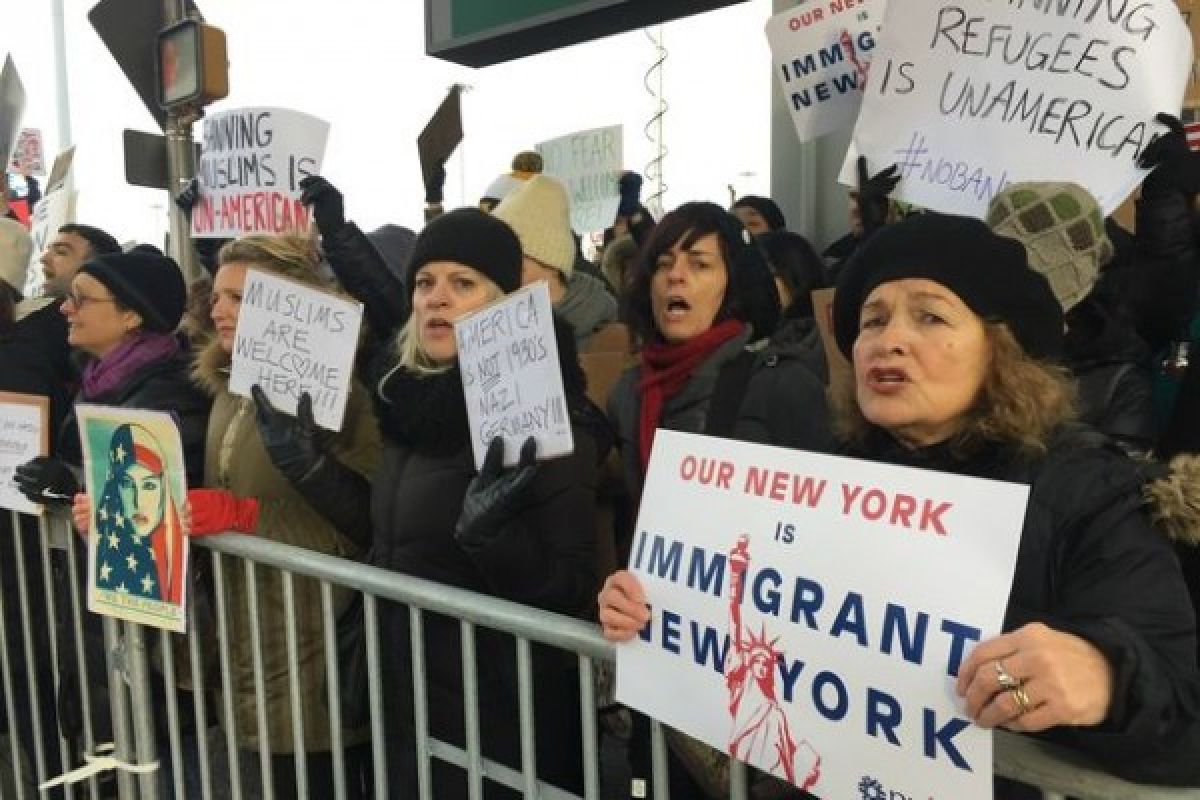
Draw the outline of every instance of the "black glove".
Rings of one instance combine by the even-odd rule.
[[[863,237],[868,236],[884,226],[887,222],[890,201],[889,196],[901,179],[898,174],[898,167],[894,164],[876,174],[868,178],[868,166],[865,156],[859,156],[857,160],[858,195],[858,206],[863,228]]]
[[[333,236],[346,225],[343,195],[327,179],[313,174],[301,180],[299,185],[302,190],[301,202],[311,208],[318,230],[322,236]]]
[[[446,178],[445,165],[440,163],[433,166],[429,174],[425,176],[425,202],[430,205],[439,205],[443,202],[444,196],[443,191]]]
[[[1143,196],[1161,195],[1177,191],[1190,195],[1200,191],[1200,155],[1192,152],[1188,146],[1186,131],[1182,122],[1171,114],[1159,113],[1156,117],[1157,121],[1168,128],[1168,132],[1156,135],[1144,149],[1138,160],[1138,167],[1153,170],[1144,181],[1142,190]]]
[[[617,212],[619,216],[630,217],[637,213],[640,206],[640,191],[644,180],[637,172],[625,171],[620,177],[618,183],[620,198]]]
[[[184,189],[177,194],[174,198],[175,205],[186,213],[191,212],[199,196],[200,190],[198,178],[192,178]]]
[[[536,440],[530,436],[522,446],[518,465],[512,470],[503,470],[504,442],[501,437],[494,437],[489,444],[481,470],[469,484],[455,531],[456,540],[466,549],[482,548],[494,540],[523,494],[536,475]]]
[[[46,505],[67,506],[73,503],[74,495],[80,491],[80,486],[73,473],[67,465],[59,460],[43,456],[39,456],[15,469],[14,480],[19,490],[32,502]]]
[[[302,394],[298,403],[296,417],[276,410],[262,389],[255,384],[251,390],[256,407],[256,420],[263,445],[276,468],[293,484],[300,484],[323,463],[332,433],[322,429],[316,424],[312,410],[312,398],[307,392]]]

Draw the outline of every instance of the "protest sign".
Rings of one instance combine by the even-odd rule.
[[[1191,35],[1194,47],[1197,40],[1200,40],[1200,0],[1176,0]],[[1184,104],[1187,108],[1200,106],[1200,59],[1195,52],[1188,81]]]
[[[436,167],[444,165],[463,138],[461,106],[461,84],[453,84],[445,98],[418,137],[418,152],[423,178],[427,183]]]
[[[628,565],[643,583],[653,618],[641,635],[617,650],[617,699],[717,749],[824,797],[992,797],[992,733],[972,724],[954,690],[958,667],[975,644],[999,633],[1010,588],[1028,492],[1025,486],[661,430],[655,439]],[[881,791],[859,794],[864,783]]]
[[[202,153],[198,170],[200,193],[192,212],[192,236],[199,238],[223,238],[249,234],[277,235],[309,230],[310,214],[300,201],[299,183],[303,178],[320,172],[330,127],[327,122],[300,112],[278,108],[246,108],[216,113],[204,119]]]
[[[71,146],[56,156],[43,191],[49,193],[58,189],[64,184],[73,164],[73,160],[75,152],[75,146]]]
[[[39,295],[44,279],[44,275],[40,259],[45,249],[54,238],[60,227],[74,220],[75,193],[61,188],[43,196],[36,205],[31,216],[30,230],[32,242],[31,259],[27,269],[24,296],[33,297]]]
[[[27,128],[20,131],[9,168],[9,171],[28,176],[40,176],[45,175],[45,159],[41,130]]]
[[[15,469],[36,457],[48,454],[49,436],[48,426],[49,402],[46,397],[0,391],[0,508],[22,513],[40,515],[43,509],[41,505],[29,501],[17,488],[14,482]]]
[[[854,125],[862,99],[887,0],[806,0],[795,7],[770,18],[765,29],[774,62],[774,71],[787,104],[800,141],[804,142]]]
[[[619,202],[618,182],[623,166],[623,127],[619,125],[577,132],[535,145],[544,160],[544,173],[563,182],[569,195],[572,228],[581,234],[605,229],[613,224]]]
[[[10,54],[6,59],[0,74],[0,158],[4,164],[10,163],[17,142],[26,102],[26,93],[14,62]]]
[[[522,444],[531,436],[537,440],[539,460],[572,453],[574,446],[554,330],[552,306],[546,282],[539,281],[479,311],[455,321],[458,360],[464,389],[476,466],[481,468],[489,441],[498,435],[505,440],[505,465],[516,465]]]
[[[990,198],[1010,182],[1035,180],[1073,181],[1087,187],[1107,213],[1116,208],[1145,176],[1136,166],[1137,157],[1161,127],[1152,120],[1157,112],[1179,110],[1192,61],[1192,40],[1172,0],[1051,3],[1014,2],[978,4],[962,7],[940,0],[911,0],[889,5],[880,42],[853,139],[858,151],[867,157],[872,173],[895,162],[902,178],[893,196],[929,209],[983,218]],[[841,182],[853,186],[855,173],[852,157],[842,167]]]
[[[822,343],[828,369],[828,385],[838,385],[839,381],[852,379],[852,366],[838,347],[833,330],[833,302],[835,291],[832,287],[812,291],[810,294],[814,316]]]
[[[79,404],[75,406],[84,458],[85,481],[93,515],[89,537],[88,580],[88,609],[94,612],[176,632],[185,630],[189,546],[182,525],[181,511],[187,498],[186,472],[178,429],[170,413]]]
[[[229,386],[231,392],[248,397],[254,384],[260,386],[276,408],[294,414],[301,394],[311,394],[315,422],[330,430],[340,431],[351,386],[354,361],[363,314],[362,304],[266,272],[248,270],[236,330]]]

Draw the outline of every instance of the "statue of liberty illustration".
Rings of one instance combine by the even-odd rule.
[[[730,599],[730,651],[726,658],[725,670],[732,727],[728,749],[731,755],[785,779],[804,790],[814,786],[820,775],[820,757],[805,739],[798,746],[793,737],[787,716],[776,694],[777,665],[783,653],[775,648],[779,638],[769,639],[764,626],[757,635],[751,631],[744,631],[740,613],[746,575],[750,564],[749,537],[741,534],[729,554],[731,576]]]

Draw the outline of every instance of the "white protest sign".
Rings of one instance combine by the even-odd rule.
[[[329,132],[329,123],[304,113],[278,108],[248,108],[215,113],[204,119],[202,152],[198,172],[200,194],[192,213],[192,236],[198,238],[223,238],[249,234],[277,235],[308,230],[311,216],[300,201],[299,183],[303,178],[320,172]]]
[[[28,128],[20,131],[9,169],[9,171],[25,175],[40,176],[45,175],[45,159],[41,130]]]
[[[4,392],[0,392],[0,508],[28,514],[42,514],[42,506],[31,502],[18,490],[14,482],[15,469],[36,457],[48,453],[48,430],[49,402],[46,397]]]
[[[800,141],[808,141],[837,130],[852,127],[858,113],[887,0],[808,0],[789,10],[773,16],[767,23],[766,32],[774,63],[775,74],[788,105]]]
[[[641,635],[617,650],[617,700],[740,759],[824,797],[988,798],[992,796],[992,736],[969,720],[954,689],[958,667],[976,643],[999,634],[1010,588],[1029,487],[661,430],[655,438],[629,563],[644,585],[653,620]],[[882,791],[860,795],[864,780]]]
[[[535,149],[543,156],[544,173],[563,182],[569,195],[572,227],[576,232],[585,233],[606,229],[613,224],[619,203],[618,183],[623,167],[623,127],[618,125],[573,133],[538,144]]]
[[[32,210],[30,222],[32,244],[31,257],[26,276],[25,297],[33,297],[39,294],[45,278],[40,261],[41,256],[54,238],[60,227],[74,220],[75,193],[61,188],[44,195]]]
[[[895,163],[902,179],[893,196],[929,209],[984,218],[989,199],[1010,182],[1037,180],[1073,181],[1087,187],[1107,213],[1118,207],[1144,176],[1135,159],[1161,127],[1152,121],[1156,113],[1179,111],[1192,59],[1192,41],[1177,7],[1169,0],[1133,2],[1022,2],[954,4],[941,0],[907,0],[889,5],[869,84],[854,132],[856,150],[867,157],[871,173]],[[846,159],[840,178],[845,185],[855,184],[854,159]]]
[[[316,422],[327,429],[340,431],[351,386],[354,361],[362,319],[362,304],[265,272],[249,270],[246,276],[234,343],[229,388],[235,394],[249,396],[253,385],[259,385],[276,408],[295,414],[301,394],[310,393]]]
[[[476,466],[481,468],[488,444],[497,435],[505,440],[505,465],[516,465],[522,444],[531,436],[537,440],[539,460],[573,453],[574,445],[564,389],[548,288],[544,281],[539,281],[455,322],[458,361],[464,388]]]

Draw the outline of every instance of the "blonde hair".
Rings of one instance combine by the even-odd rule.
[[[394,346],[398,359],[396,367],[402,368],[419,375],[432,375],[442,373],[450,369],[451,364],[440,364],[432,360],[420,346],[419,335],[415,329],[414,315],[410,314],[408,319],[397,335]],[[493,281],[480,271],[479,276],[489,294],[486,303],[489,304],[505,296],[504,291]]]
[[[221,248],[218,255],[218,265],[223,266],[230,263],[245,262],[306,284],[326,288],[330,286],[330,282],[320,276],[317,270],[320,260],[314,239],[306,235],[295,234],[280,236],[252,235],[244,236],[228,243]]]
[[[1046,453],[1051,434],[1062,425],[1077,418],[1075,382],[1067,369],[1030,358],[1004,323],[986,322],[984,326],[990,352],[990,363],[975,403],[965,414],[964,424],[950,440],[951,449],[958,455],[970,454],[989,442],[1010,445],[1026,456],[1038,456]],[[858,403],[854,373],[849,371],[829,387],[834,433],[846,442],[862,442],[873,426],[863,415]]]

